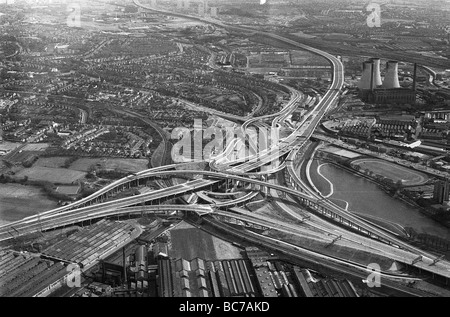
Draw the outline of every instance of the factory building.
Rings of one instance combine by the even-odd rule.
[[[406,88],[400,88],[396,89],[377,89],[372,92],[371,98],[369,98],[370,102],[378,104],[415,104],[416,100],[416,94],[413,90]]]
[[[182,258],[170,258],[159,255],[157,258],[158,266],[157,288],[159,297],[254,297],[260,295],[254,282],[252,276],[254,275],[251,265],[246,260],[242,259],[207,261],[200,258],[196,258],[190,261]]]
[[[398,75],[398,61],[388,61],[386,64],[386,70],[383,82],[381,79],[381,73],[380,58],[373,58],[363,63],[363,69],[362,76],[358,85],[359,91],[359,97],[366,102],[378,104],[415,104],[416,100],[416,77],[417,65],[415,65],[414,72],[414,76],[413,89],[401,88]]]

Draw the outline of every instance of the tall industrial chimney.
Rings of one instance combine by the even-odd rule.
[[[398,75],[398,62],[396,61],[388,61],[387,64],[387,68],[386,72],[382,86],[384,88],[392,89],[393,88],[400,88],[399,80]]]
[[[371,89],[372,76],[372,72],[373,62],[371,61],[366,61],[364,62],[363,63],[363,70],[362,74],[361,79],[358,86],[360,90],[361,89]]]
[[[416,87],[417,73],[417,63],[414,63],[413,81],[413,88],[412,86],[413,91],[416,91]]]
[[[380,58],[372,58],[369,60],[373,61],[373,83],[375,87],[383,85],[382,84],[381,74],[380,67]]]

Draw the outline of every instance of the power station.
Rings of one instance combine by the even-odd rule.
[[[416,76],[417,64],[414,65],[414,70],[413,89],[403,88],[400,86],[398,74],[398,61],[391,60],[386,62],[386,69],[384,79],[381,78],[381,60],[378,58],[372,58],[367,61],[364,61],[362,66],[363,68],[361,79],[358,85],[359,91],[359,96],[364,102],[379,104],[415,104],[416,100]]]

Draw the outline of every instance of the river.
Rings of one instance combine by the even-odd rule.
[[[351,211],[372,216],[396,223],[404,227],[411,227],[416,231],[420,233],[426,233],[450,240],[450,229],[443,226],[421,213],[419,209],[391,196],[385,192],[376,184],[362,177],[357,176],[348,171],[330,163],[326,163],[315,160],[310,167],[311,179],[318,190],[325,196],[331,195],[328,197],[338,205]]]

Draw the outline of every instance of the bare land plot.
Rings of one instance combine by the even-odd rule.
[[[170,231],[171,241],[171,256],[178,258],[183,258],[187,260],[191,260],[197,257],[207,260],[230,259],[242,258],[240,253],[240,249],[228,242],[218,238],[204,231],[189,225],[182,222],[175,228]]]

